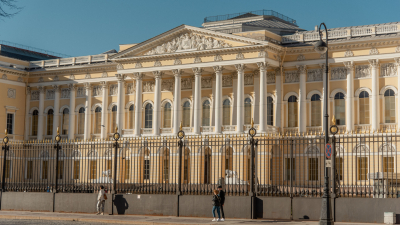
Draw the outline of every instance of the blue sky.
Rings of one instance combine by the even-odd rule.
[[[298,25],[303,29],[310,30],[321,22],[325,22],[328,28],[394,22],[400,21],[400,1],[396,0],[345,0],[334,0],[329,1],[321,0],[223,0],[169,0],[157,1],[149,0],[143,1],[127,0],[18,0],[18,5],[24,7],[22,11],[13,18],[0,21],[0,40],[4,40],[74,56],[98,54],[111,49],[118,49],[118,44],[139,43],[182,24],[201,26],[204,17],[218,15],[264,9],[273,10],[296,20]]]

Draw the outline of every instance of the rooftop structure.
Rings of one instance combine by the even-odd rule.
[[[67,55],[58,53],[41,49],[28,46],[15,43],[11,42],[5,41],[0,40],[0,55],[8,57],[22,60],[27,61],[41,60],[56,59],[62,57],[70,57]]]

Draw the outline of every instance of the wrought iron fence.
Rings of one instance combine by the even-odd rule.
[[[323,193],[323,182],[326,159],[324,152],[324,140],[322,135],[294,136],[264,135],[253,137],[257,142],[252,144],[250,136],[240,135],[191,136],[183,138],[181,146],[179,138],[166,137],[121,139],[115,155],[114,141],[97,140],[89,141],[61,142],[58,161],[54,142],[10,142],[5,161],[2,150],[0,165],[2,179],[4,174],[4,191],[48,192],[96,192],[102,184],[106,189],[122,193],[204,195],[209,194],[221,184],[228,195],[248,195],[294,197],[321,197]],[[397,157],[400,133],[365,133],[363,134],[341,134],[336,136],[332,144],[336,152],[336,157],[332,157],[332,163],[331,190],[335,197],[397,198],[400,194]],[[254,145],[254,152],[250,151]]]

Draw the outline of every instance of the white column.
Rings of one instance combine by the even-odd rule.
[[[57,128],[59,127],[59,123],[60,111],[59,113],[60,107],[60,87],[57,85],[53,85],[54,91],[55,91],[54,108],[53,126],[53,130],[52,139],[55,139],[55,137],[57,134]]]
[[[232,100],[232,104],[231,102],[232,108],[231,112],[232,116],[231,121],[231,125],[237,125],[237,110],[236,110],[238,106],[238,100],[237,96],[238,88],[238,77],[236,72],[231,75],[232,77],[232,87],[233,91]]]
[[[237,90],[237,109],[236,107],[237,115],[237,128],[236,130],[238,133],[242,133],[244,129],[244,73],[245,65],[243,64],[235,64],[235,66],[237,70],[238,79]]]
[[[136,82],[135,95],[135,136],[137,137],[141,136],[141,131],[142,111],[142,82],[143,74],[141,73],[134,73],[134,78]]]
[[[174,99],[173,103],[174,105],[173,124],[173,131],[176,136],[179,131],[179,129],[181,121],[181,78],[181,70],[179,69],[175,69],[171,71],[173,72],[175,79],[174,95]]]
[[[85,118],[84,135],[84,139],[87,140],[91,138],[90,134],[91,110],[91,87],[90,83],[85,83],[86,96],[85,107]]]
[[[306,132],[306,107],[307,102],[306,101],[306,66],[304,65],[298,65],[297,67],[299,71],[300,77],[299,99],[299,133]]]
[[[282,119],[281,115],[282,109],[282,82],[281,69],[278,67],[275,72],[275,76],[276,96],[276,101],[275,108],[276,106],[275,113],[275,126],[281,128],[282,126]]]
[[[38,125],[37,140],[43,140],[44,124],[44,104],[45,92],[45,88],[43,87],[38,87],[39,91],[40,91],[39,98],[39,110],[38,121]]]
[[[322,95],[322,99],[321,99],[323,103],[322,110],[321,121],[322,119],[322,129],[324,129],[325,125],[325,121],[324,117],[326,113],[326,109],[325,104],[328,104],[328,108],[327,106],[328,111],[328,115],[330,114],[329,111],[330,113],[329,107],[330,109],[330,103],[329,94],[328,94],[327,99],[327,101],[323,100],[325,99],[324,92],[325,94],[324,90],[326,82],[327,82],[326,77],[325,68],[326,70],[325,63],[321,63],[323,64],[319,64],[322,70],[323,76],[323,82]],[[328,128],[330,125],[331,120],[329,119],[328,120]],[[331,114],[329,118],[333,118]],[[329,93],[329,86],[328,88],[328,93]],[[311,121],[310,122],[311,124]]]
[[[117,74],[115,75],[117,78],[118,82],[117,109],[117,116],[116,120],[117,120],[118,133],[122,134],[123,125],[124,105],[124,82],[125,76],[121,74]],[[116,131],[112,131],[113,134]]]
[[[194,116],[193,120],[194,122],[194,126],[193,133],[196,134],[200,134],[201,114],[201,75],[202,69],[198,67],[192,69],[195,75],[195,85],[194,104]]]
[[[108,91],[109,91],[108,87],[108,83],[105,81],[101,81],[100,83],[102,87],[102,109],[101,116],[102,114],[101,121],[101,139],[106,139],[107,137],[108,126],[107,120],[108,116],[107,115],[108,97]]]
[[[30,122],[29,119],[30,118],[29,115],[30,108],[31,92],[29,85],[26,89],[26,102],[25,123],[25,127],[24,140],[28,140],[29,138]]]
[[[379,61],[378,59],[372,59],[368,60],[371,66],[372,72],[371,70],[372,82],[372,111],[371,115],[372,119],[372,130],[375,131],[379,130],[379,103],[379,77],[377,69],[378,69]]]
[[[398,78],[397,85],[398,90],[399,92],[400,86],[400,58],[395,58],[395,62],[397,66],[397,80]],[[397,123],[398,125],[397,130],[400,129],[400,96],[398,92],[397,96]]]
[[[346,106],[346,122],[345,120],[346,125],[346,129],[349,133],[350,132],[355,129],[354,128],[354,83],[353,85],[354,79],[354,66],[352,61],[348,61],[350,62],[344,62],[344,64],[347,70],[347,87]]]
[[[259,111],[259,116],[260,114],[259,123],[259,132],[264,132],[266,131],[267,123],[267,119],[266,115],[267,111],[267,81],[266,72],[268,64],[264,62],[258,62],[257,64],[260,70],[260,84],[259,82],[260,88],[260,92]]]
[[[70,94],[70,99],[69,122],[68,139],[73,140],[75,137],[75,114],[76,116],[75,109],[75,103],[76,89],[76,85],[74,84],[69,84]]]
[[[160,135],[160,130],[161,110],[161,83],[162,71],[154,71],[153,73],[155,77],[154,99],[153,119],[153,134],[156,135]]]
[[[213,68],[215,72],[216,86],[216,88],[214,100],[215,104],[214,103],[215,109],[215,133],[221,133],[222,131],[222,73],[223,67],[221,66],[214,66]]]

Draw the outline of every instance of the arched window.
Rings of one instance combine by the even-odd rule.
[[[69,110],[70,109],[66,108],[63,110],[62,117],[62,133],[63,135],[67,135],[68,134],[69,124]]]
[[[163,123],[163,127],[166,128],[171,128],[171,105],[168,101],[164,106],[163,117],[164,118]]]
[[[321,126],[321,104],[320,95],[316,94],[313,94],[311,98],[311,126]]]
[[[95,133],[97,134],[101,133],[101,116],[102,108],[100,107],[96,107],[95,112]]]
[[[115,132],[115,129],[117,125],[117,107],[115,104],[112,108],[112,112],[111,114],[112,118],[111,123],[111,133]]]
[[[187,101],[183,104],[183,109],[182,120],[183,122],[182,126],[185,127],[190,127],[190,103],[191,102]]]
[[[251,124],[252,113],[251,104],[251,100],[250,98],[246,98],[244,101],[244,124]]]
[[[202,126],[210,126],[210,102],[211,101],[207,100],[203,102],[202,111]]]
[[[152,124],[153,112],[153,108],[151,104],[149,102],[145,107],[145,128],[152,128]]]
[[[338,125],[345,125],[345,103],[344,94],[340,92],[339,92],[335,94],[334,99],[335,107],[334,112],[337,126]]]
[[[49,109],[47,115],[47,135],[52,135],[53,133],[53,119],[54,111],[51,109]]]
[[[386,90],[384,94],[385,104],[385,123],[395,123],[396,118],[395,98],[395,94],[393,90],[389,89],[387,90]]]
[[[364,91],[362,91],[359,96],[359,112],[360,124],[368,124],[370,123],[369,114],[369,96],[368,92]]]
[[[37,135],[38,123],[38,110],[34,110],[32,114],[32,130],[31,132],[33,136],[36,136]]]
[[[268,98],[267,96],[267,125],[269,125],[273,126],[273,98],[269,96]]]
[[[231,109],[230,111],[230,106],[231,104],[229,99],[225,99],[223,102],[223,125],[230,125],[230,117],[231,119],[230,113]]]
[[[82,107],[79,109],[78,118],[78,134],[84,134],[84,130],[85,118],[85,109],[86,108]]]
[[[132,105],[134,104],[130,105],[129,110],[129,115],[128,113],[129,120],[128,118],[129,124],[129,129],[134,129],[134,105]]]
[[[289,97],[288,102],[288,127],[298,127],[298,108],[297,97],[293,95]]]

